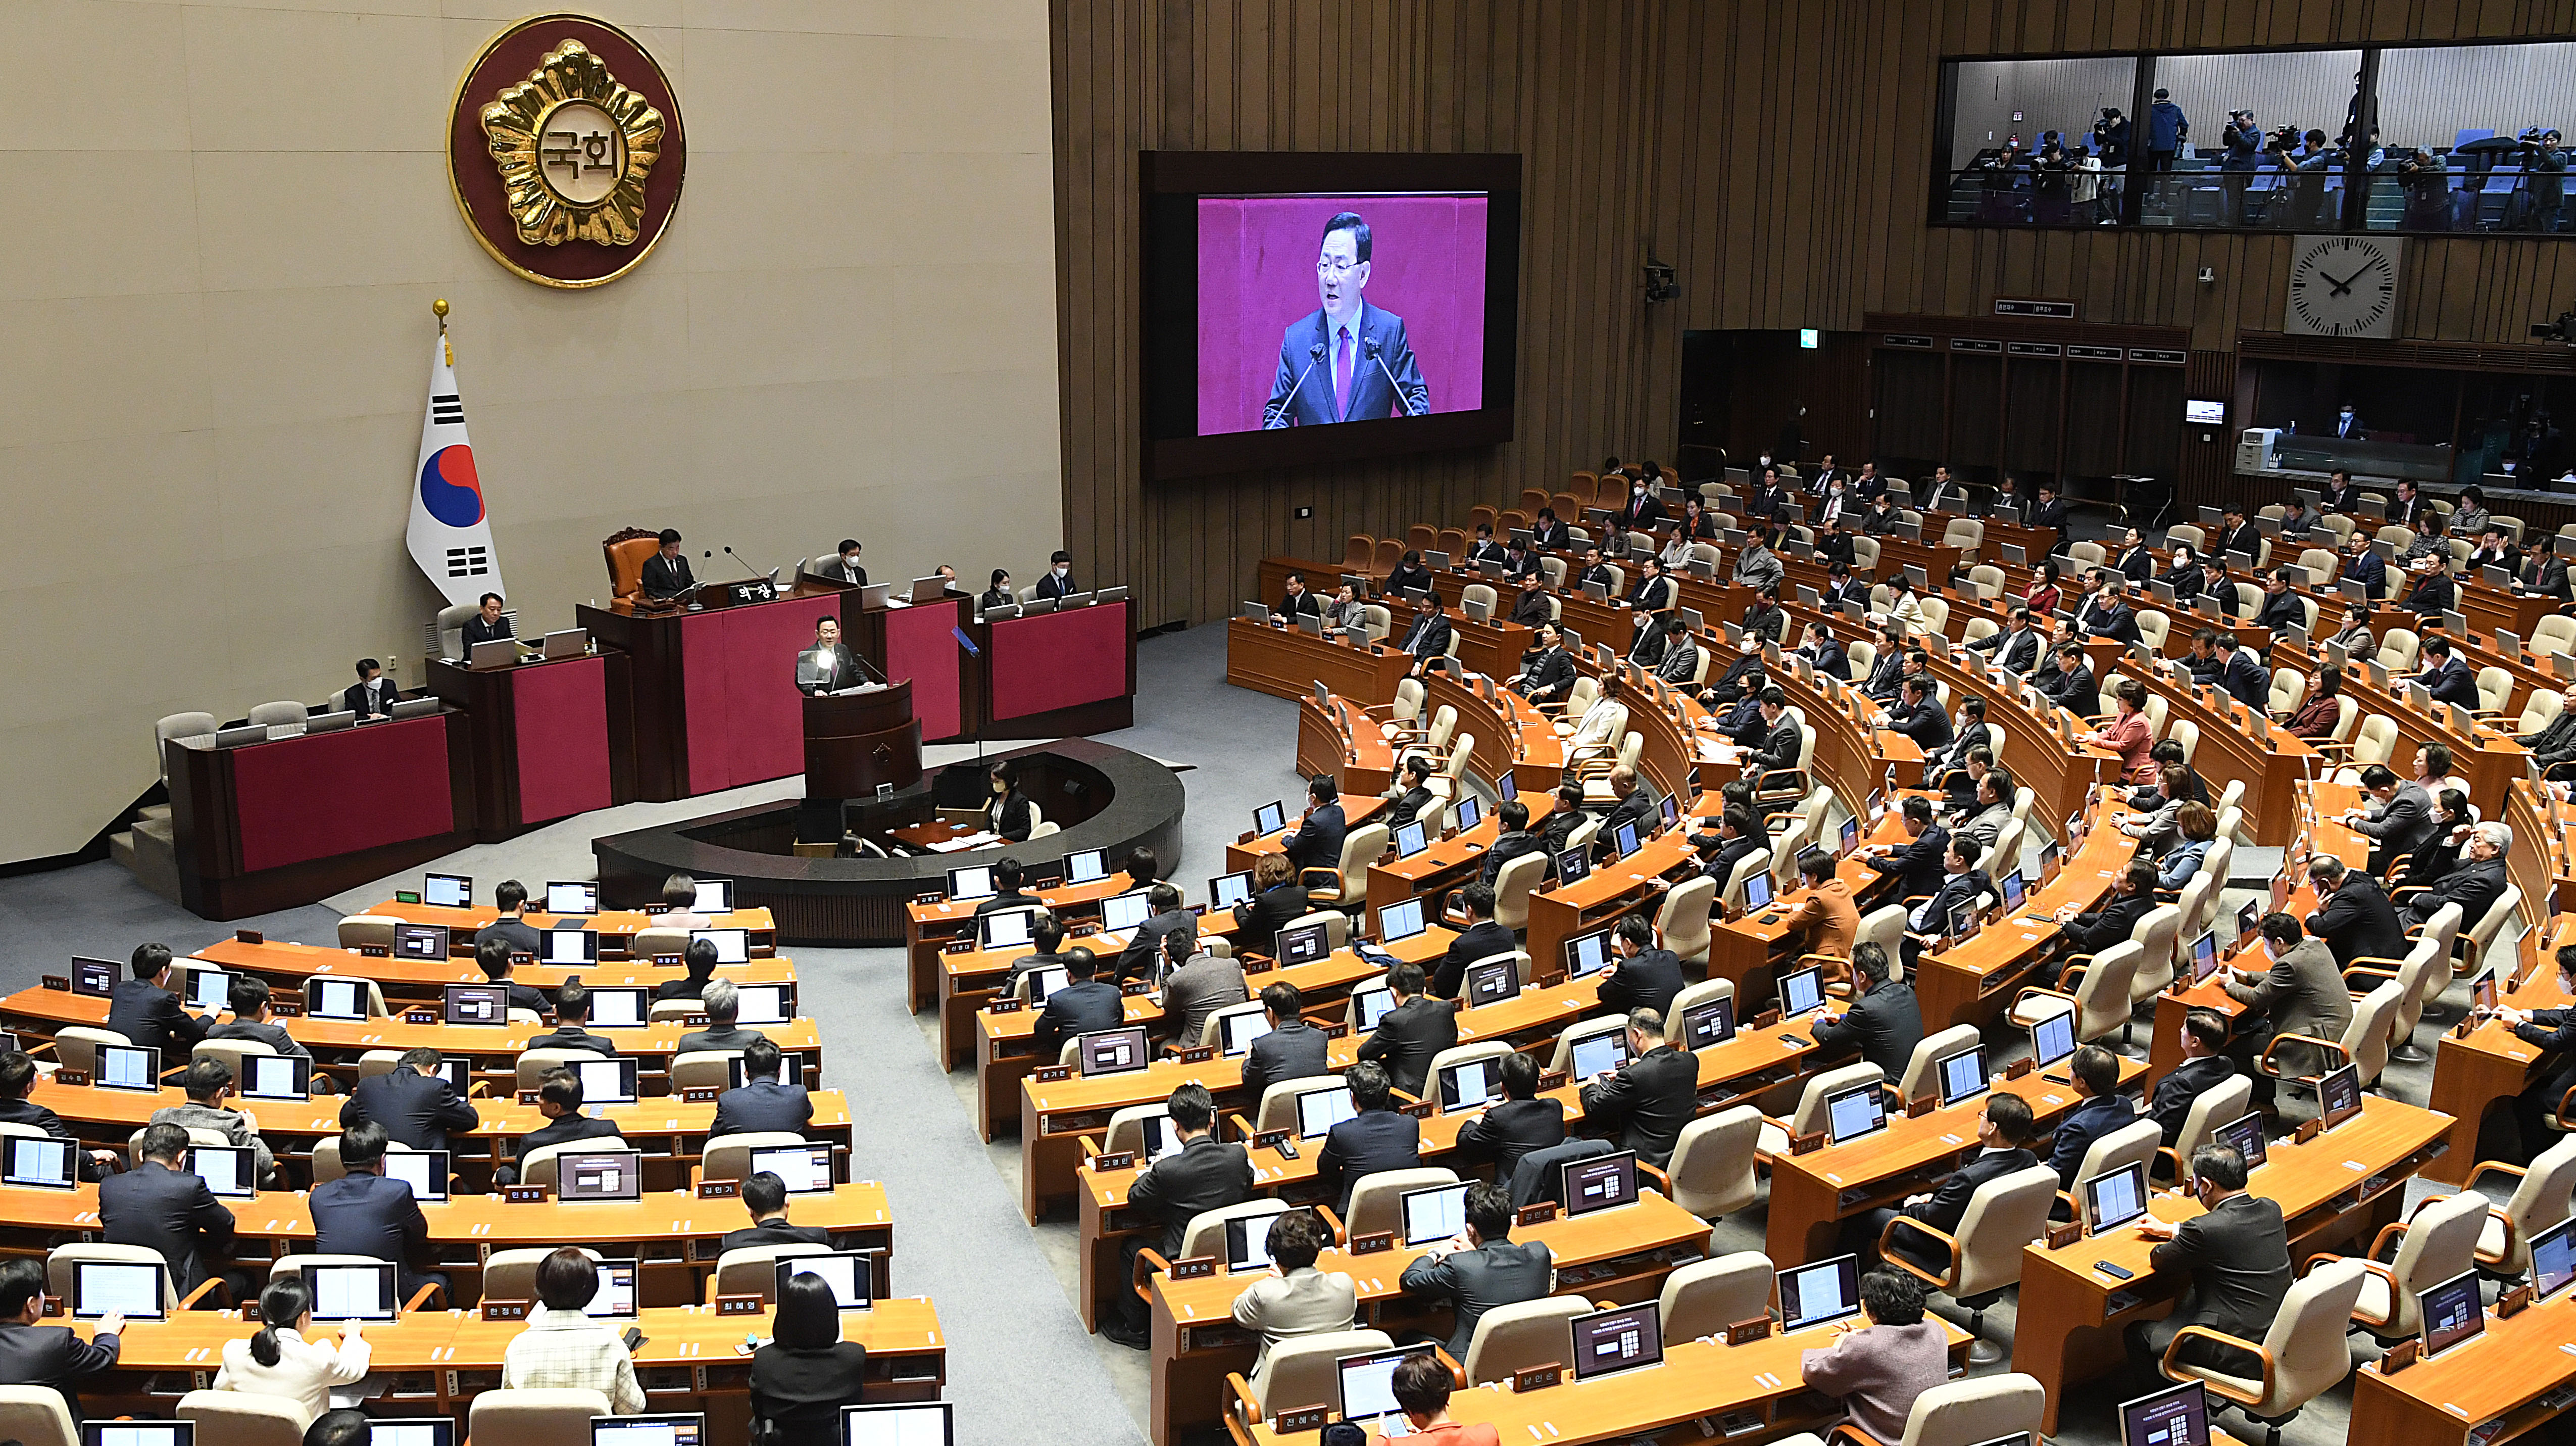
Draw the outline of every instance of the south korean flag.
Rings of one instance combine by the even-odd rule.
[[[443,332],[434,344],[428,404],[413,483],[407,541],[412,558],[452,605],[475,603],[484,592],[507,594],[494,552],[487,508],[475,466],[450,352]]]

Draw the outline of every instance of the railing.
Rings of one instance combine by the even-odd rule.
[[[2571,234],[2565,203],[2566,172],[2529,170],[2517,151],[2472,150],[2388,158],[2356,177],[2337,153],[2314,169],[2290,170],[2267,157],[2253,169],[2229,169],[2217,161],[2191,157],[2174,171],[2091,170],[2018,159],[2008,165],[1992,159],[1949,175],[1940,220],[1952,225],[2049,228],[2116,226],[2182,229],[2405,232],[2412,233]]]

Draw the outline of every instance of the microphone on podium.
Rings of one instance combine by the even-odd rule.
[[[1310,358],[1308,364],[1300,373],[1290,392],[1271,408],[1265,425],[1272,424],[1284,417],[1303,383],[1325,354],[1325,344],[1318,342],[1310,346]]]
[[[1414,411],[1412,401],[1404,392],[1382,355],[1379,341],[1374,338],[1364,339],[1364,348],[1369,358],[1376,362],[1389,381],[1399,405],[1406,416],[1421,415]]]

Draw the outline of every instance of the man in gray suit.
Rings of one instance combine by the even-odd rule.
[[[2384,876],[2391,861],[2399,855],[2411,853],[2430,836],[2435,824],[2430,796],[2421,783],[2401,779],[2383,764],[2373,764],[2363,770],[2359,778],[2364,790],[2378,802],[2365,813],[2348,813],[2341,821],[2374,841],[2365,870],[2373,876]]]
[[[1515,1243],[1508,1238],[1515,1213],[1508,1190],[1494,1183],[1477,1183],[1466,1192],[1464,1234],[1433,1247],[1407,1267],[1399,1280],[1402,1293],[1446,1302],[1454,1309],[1455,1327],[1445,1346],[1452,1358],[1464,1363],[1479,1320],[1492,1308],[1543,1298],[1553,1291],[1554,1274],[1551,1251],[1544,1242]]]
[[[1148,892],[1149,916],[1137,928],[1117,962],[1116,975],[1121,979],[1147,978],[1167,947],[1167,936],[1178,933],[1194,948],[1197,936],[1197,916],[1182,906],[1180,890],[1167,883],[1155,883]]]
[[[1176,1033],[1166,1046],[1175,1052],[1198,1046],[1207,1021],[1220,1008],[1245,1002],[1250,998],[1242,966],[1233,958],[1206,952],[1190,955],[1191,942],[1181,935],[1166,935],[1167,953],[1175,959],[1176,966],[1164,981],[1163,998],[1165,1017],[1176,1022]]]
[[[2352,1020],[2352,1000],[2329,944],[2322,938],[2308,935],[2298,919],[2286,913],[2272,913],[2261,922],[2262,958],[2270,961],[2268,972],[2231,968],[2223,986],[2232,1000],[2252,1007],[2236,1029],[2227,1053],[2251,1080],[2255,1104],[2268,1107],[2274,1103],[2277,1081],[2269,1074],[2253,1069],[2254,1061],[2276,1033],[2337,1040]]]
[[[1261,1334],[1254,1372],[1277,1342],[1299,1336],[1352,1329],[1357,1312],[1356,1283],[1348,1273],[1321,1273],[1315,1263],[1323,1247],[1332,1242],[1331,1231],[1311,1209],[1292,1209],[1273,1217],[1265,1242],[1275,1274],[1259,1277],[1235,1300],[1231,1313],[1236,1324]]]
[[[1329,1074],[1328,1041],[1324,1033],[1306,1023],[1301,1014],[1302,997],[1295,984],[1283,980],[1271,983],[1259,994],[1271,1031],[1254,1040],[1243,1065],[1243,1086],[1256,1111],[1264,1091],[1272,1084]]]
[[[2136,1224],[2139,1235],[2159,1241],[2150,1254],[2151,1267],[2166,1278],[2187,1271],[2191,1287],[2171,1315],[2160,1320],[2133,1322],[2125,1330],[2128,1355],[2143,1391],[2164,1385],[2156,1365],[2185,1326],[2200,1326],[2243,1339],[2260,1340],[2284,1301],[2292,1276],[2285,1222],[2278,1203],[2246,1193],[2248,1169],[2242,1155],[2228,1146],[2210,1145],[2195,1151],[2190,1162],[2190,1188],[2207,1213],[2176,1226],[2149,1217]],[[2234,1374],[2260,1374],[2260,1366],[2240,1351],[2195,1340],[2181,1359]]]

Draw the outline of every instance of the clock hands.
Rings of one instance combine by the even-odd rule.
[[[2340,281],[2320,269],[2318,275],[2324,280],[2328,282],[2332,289],[2329,295],[2340,296],[2350,293],[2354,282],[2363,274],[2371,269],[2371,265],[2366,265]]]

